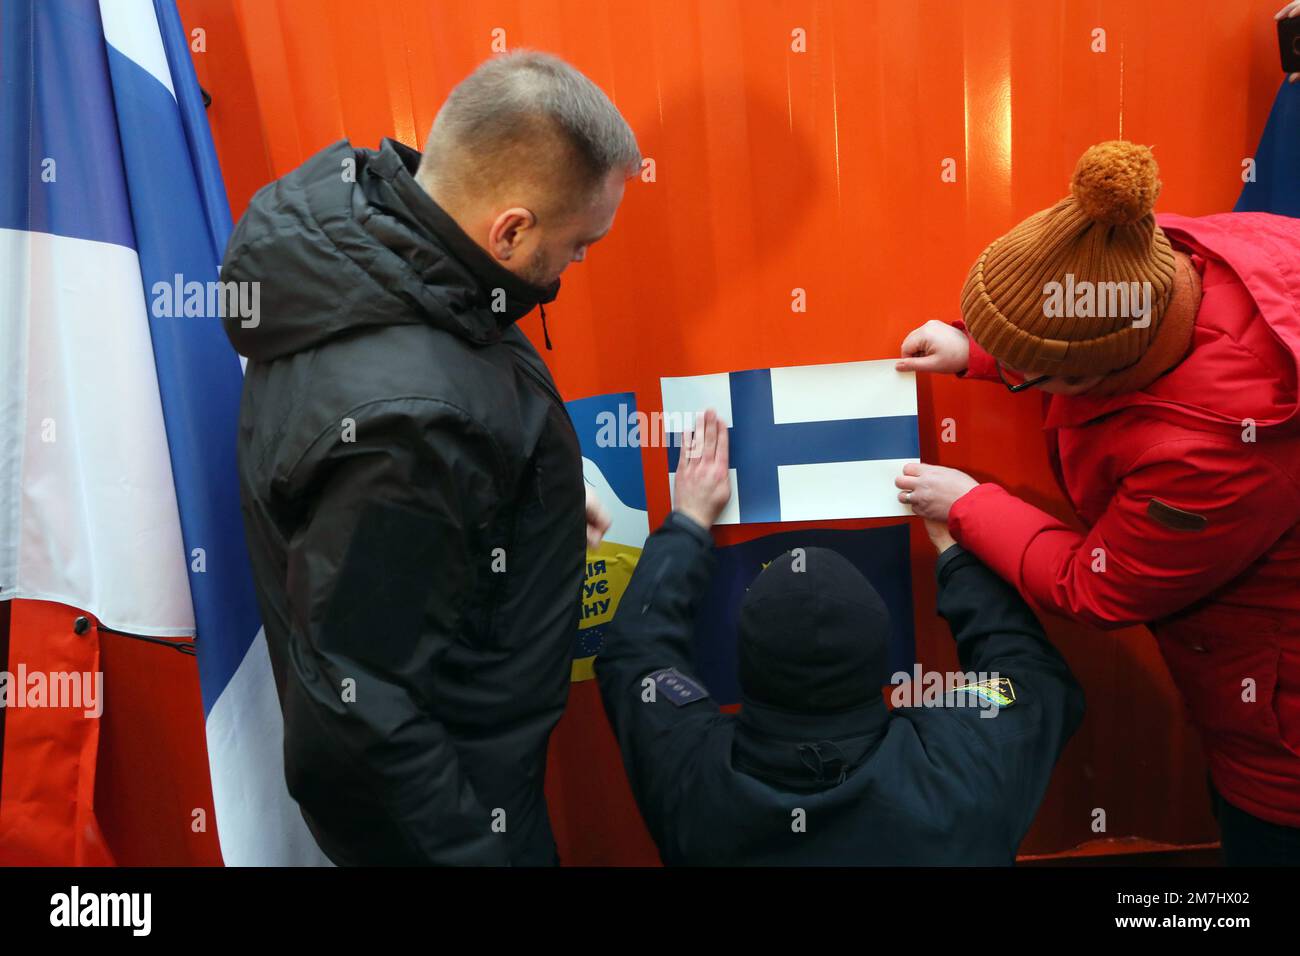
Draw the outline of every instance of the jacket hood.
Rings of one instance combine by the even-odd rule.
[[[221,270],[222,282],[258,282],[258,307],[252,319],[223,318],[228,338],[239,353],[252,359],[267,360],[299,352],[345,334],[371,327],[427,323],[480,346],[496,342],[507,328],[538,305],[554,300],[560,282],[545,288],[533,286],[500,265],[461,230],[414,179],[421,153],[391,139],[385,139],[378,150],[358,149],[344,139],[319,152],[294,171],[259,190],[230,238]]]
[[[1156,218],[1177,249],[1223,267],[1241,286],[1228,308],[1209,309],[1204,298],[1196,319],[1191,350],[1178,365],[1142,390],[1104,398],[1054,396],[1044,425],[1068,428],[1129,407],[1144,406],[1175,419],[1241,428],[1247,418],[1262,428],[1294,427],[1300,418],[1300,266],[1300,220],[1260,213],[1231,213],[1197,218],[1165,214]]]
[[[841,712],[880,697],[880,689],[887,681],[889,614],[879,594],[852,563],[832,549],[797,548],[774,559],[752,583],[740,609],[738,657],[740,683],[746,699],[775,708],[811,714]]]
[[[873,754],[887,732],[891,716],[883,698],[878,692],[872,700],[856,708],[835,714],[805,714],[762,705],[746,696],[736,720],[731,759],[737,769],[779,788],[799,792],[815,792],[840,784]]]

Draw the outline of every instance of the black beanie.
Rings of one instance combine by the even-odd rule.
[[[744,698],[772,707],[802,713],[829,713],[850,709],[879,698],[887,679],[890,615],[876,590],[855,566],[837,552],[822,548],[801,548],[781,555],[757,576],[742,604],[739,625],[739,677]]]

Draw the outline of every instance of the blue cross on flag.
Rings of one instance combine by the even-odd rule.
[[[893,482],[905,463],[920,460],[915,375],[895,370],[895,359],[755,370],[661,379],[665,430],[669,436],[668,459],[672,485],[680,453],[680,437],[697,413],[712,407],[729,426],[732,497],[717,523],[730,524],[898,516],[911,515],[911,508],[899,502]]]

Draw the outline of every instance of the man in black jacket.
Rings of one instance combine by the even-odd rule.
[[[260,283],[260,312],[249,320],[227,319],[227,334],[247,363],[238,443],[243,511],[258,597],[282,708],[287,785],[322,848],[336,863],[555,863],[556,854],[542,789],[548,737],[565,706],[584,563],[584,490],[578,441],[545,363],[514,323],[558,292],[560,272],[607,232],[639,155],[634,136],[614,106],[590,80],[552,56],[521,52],[490,59],[454,89],[436,118],[423,155],[390,139],[373,151],[337,142],[256,195],[228,243],[222,280]],[[608,520],[588,501],[587,539],[597,541]]]
[[[967,683],[948,695],[915,693],[917,706],[885,707],[887,611],[871,585],[841,555],[822,549],[798,549],[774,560],[752,584],[741,610],[739,664],[743,701],[739,715],[723,714],[693,672],[691,638],[696,605],[707,588],[712,562],[710,528],[729,497],[726,427],[710,411],[689,441],[676,474],[675,509],[646,545],[596,663],[596,676],[639,807],[665,864],[1011,864],[1042,798],[1056,760],[1083,717],[1083,694],[1063,659],[1047,641],[1036,618],[1013,590],[954,543],[941,523],[926,524],[939,551],[939,612],[953,629]]]

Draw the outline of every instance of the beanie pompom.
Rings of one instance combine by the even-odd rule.
[[[1097,223],[1120,225],[1137,222],[1151,212],[1161,187],[1157,164],[1149,147],[1119,140],[1097,144],[1088,149],[1078,161],[1071,182],[1071,190],[1083,213]]]

